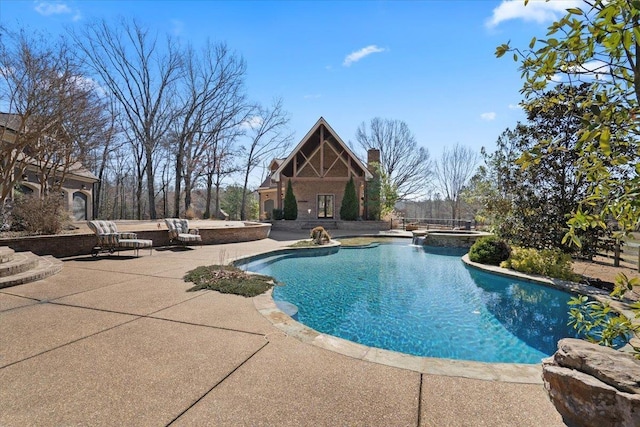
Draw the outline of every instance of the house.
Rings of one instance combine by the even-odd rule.
[[[63,206],[74,220],[80,221],[93,218],[93,184],[98,182],[98,178],[77,161],[67,166],[65,171],[58,167],[47,176],[50,186],[60,185],[61,195],[63,199]],[[30,156],[23,152],[18,153],[14,151],[11,155],[16,157],[15,168],[6,175],[2,174],[4,183],[0,181],[0,187],[6,182],[15,183],[9,193],[8,198],[14,198],[16,190],[26,194],[32,193],[40,194],[43,180],[42,171],[37,159]],[[0,113],[0,144],[10,147],[15,142],[20,123],[19,116],[14,114]],[[62,184],[57,180],[64,176]]]
[[[366,184],[373,178],[371,171],[359,160],[322,116],[285,159],[275,159],[271,162],[269,175],[258,189],[261,219],[271,219],[273,209],[283,209],[284,197],[289,180],[291,182],[298,208],[298,220],[322,220],[327,219],[340,220],[340,209],[346,184],[353,177],[357,194],[360,201],[360,216],[365,217]],[[379,160],[379,152],[373,150],[369,154],[370,160]]]

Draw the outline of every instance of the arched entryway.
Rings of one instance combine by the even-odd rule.
[[[87,197],[84,193],[80,192],[75,192],[73,195],[73,216],[76,221],[80,221],[87,220]]]
[[[264,213],[266,218],[271,218],[272,216],[273,209],[275,208],[274,201],[275,200],[269,199],[264,201],[263,208]]]

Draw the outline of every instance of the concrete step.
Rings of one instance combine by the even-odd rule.
[[[30,252],[22,252],[13,254],[13,258],[9,261],[1,263],[0,266],[0,278],[18,274],[27,271],[36,267],[39,261],[39,257]]]
[[[14,250],[8,247],[4,246],[3,246],[1,247],[0,248],[0,264],[11,261],[13,258],[14,254]]]
[[[62,270],[63,262],[51,256],[42,256],[38,258],[38,263],[36,267],[24,272],[9,276],[0,278],[0,288],[19,285],[40,280],[53,275]]]

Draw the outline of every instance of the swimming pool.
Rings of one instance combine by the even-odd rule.
[[[420,356],[503,363],[536,363],[554,352],[558,339],[576,335],[568,325],[567,303],[572,295],[552,288],[487,273],[465,266],[459,258],[465,251],[412,246],[405,240],[363,249],[341,248],[338,252],[323,256],[300,256],[296,254],[282,254],[254,260],[243,266],[247,270],[270,275],[285,285],[274,287],[273,297],[276,302],[285,301],[298,307],[297,320],[318,331],[369,346]]]

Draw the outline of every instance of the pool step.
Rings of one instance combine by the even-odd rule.
[[[7,247],[0,247],[0,288],[3,288],[37,281],[56,274],[62,270],[63,262],[51,256],[38,256],[30,252],[22,252],[16,253],[11,249]]]

